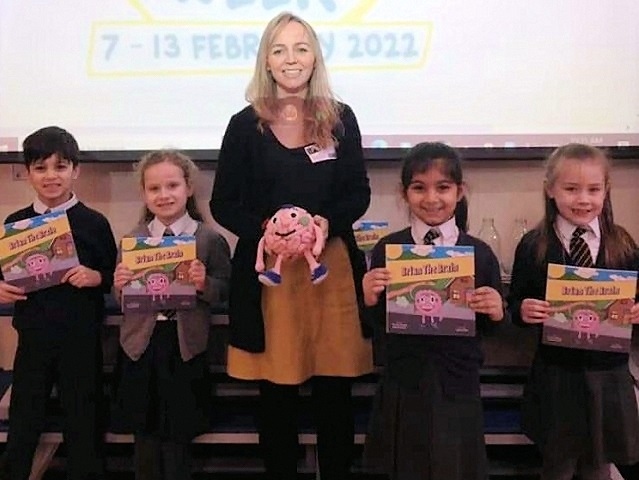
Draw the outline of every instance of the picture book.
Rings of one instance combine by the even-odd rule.
[[[189,282],[188,273],[191,261],[196,258],[196,242],[194,236],[165,236],[163,237],[127,237],[122,239],[122,262],[134,272],[134,278],[122,290],[122,309],[124,313],[133,313],[158,311],[163,310],[182,310],[195,308],[196,302],[196,293],[195,286]]]
[[[390,333],[405,334],[463,336],[474,336],[476,331],[474,311],[468,307],[468,295],[474,291],[474,248],[470,246],[445,246],[388,244],[386,248],[386,267],[391,273],[390,285],[386,288],[387,312],[386,330]]]
[[[79,265],[76,249],[66,212],[60,211],[45,214],[4,225],[0,235],[0,266],[6,282],[24,289],[27,293],[60,284],[63,277],[72,268]]]
[[[364,252],[366,261],[367,268],[370,268],[370,266],[372,251],[374,247],[380,239],[386,236],[390,233],[388,221],[373,221],[363,220],[356,223],[353,227],[356,242],[359,249]]]
[[[544,344],[573,348],[607,351],[629,352],[632,329],[629,317],[630,310],[634,304],[637,279],[637,271],[628,271],[579,267],[555,264],[548,264],[546,298],[551,305],[551,317],[544,323],[542,340]]]
[[[386,221],[372,221],[362,220],[354,225],[354,232],[357,245],[359,249],[365,252],[371,251],[378,241],[390,233],[389,228],[389,223]]]

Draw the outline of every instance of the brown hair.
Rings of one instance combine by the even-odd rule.
[[[613,268],[623,268],[636,254],[636,243],[624,228],[614,223],[612,207],[610,196],[610,179],[611,162],[606,152],[598,148],[588,145],[576,143],[571,143],[559,147],[552,152],[546,161],[545,175],[544,202],[545,213],[537,228],[538,234],[536,245],[536,258],[539,264],[544,262],[547,252],[550,239],[554,233],[554,225],[558,215],[558,210],[555,200],[548,196],[547,189],[552,187],[557,180],[558,172],[563,161],[568,160],[581,162],[594,161],[598,162],[603,170],[606,190],[602,211],[599,217],[602,241],[601,246],[606,267]]]
[[[135,166],[135,169],[141,189],[145,189],[144,178],[144,173],[150,167],[159,163],[168,162],[178,167],[182,170],[187,186],[194,188],[194,183],[198,173],[199,169],[190,157],[176,150],[157,150],[145,154]],[[193,194],[187,198],[186,209],[188,214],[195,220],[202,221],[203,218]],[[145,204],[141,216],[141,222],[149,222],[155,217]]]
[[[272,19],[267,25],[262,35],[259,46],[253,76],[246,90],[246,99],[253,107],[259,119],[258,127],[262,130],[267,125],[274,120],[276,114],[277,96],[276,83],[267,68],[267,59],[271,45],[279,32],[290,22],[296,22],[302,25],[306,31],[309,39],[310,45],[315,57],[315,64],[310,78],[308,91],[304,103],[305,110],[304,127],[306,141],[317,143],[320,147],[324,148],[336,143],[332,130],[340,124],[340,105],[331,89],[325,64],[318,36],[311,25],[298,16],[288,12],[283,12]]]

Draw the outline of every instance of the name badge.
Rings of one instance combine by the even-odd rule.
[[[312,163],[318,163],[323,162],[329,160],[333,160],[337,159],[335,149],[333,146],[322,149],[316,144],[312,144],[305,147],[305,151],[307,155]]]

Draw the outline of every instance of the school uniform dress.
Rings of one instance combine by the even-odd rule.
[[[355,116],[348,106],[342,105],[341,126],[334,131],[338,144],[333,156],[323,157],[315,151],[312,156],[304,147],[286,148],[267,125],[260,131],[255,111],[249,106],[231,118],[221,148],[210,207],[215,219],[238,237],[231,277],[229,313],[230,333],[228,356],[228,374],[239,379],[264,381],[261,395],[264,409],[260,426],[262,446],[274,445],[271,454],[266,453],[267,471],[282,479],[295,475],[297,443],[296,416],[289,413],[295,410],[298,385],[312,377],[344,380],[339,387],[317,388],[334,393],[332,422],[338,424],[332,438],[349,437],[349,431],[340,436],[336,430],[349,429],[351,445],[353,424],[350,400],[350,379],[373,371],[371,343],[365,336],[365,326],[360,323],[361,281],[365,268],[364,254],[356,247],[352,225],[367,209],[370,199],[370,190],[361,148],[361,140]],[[326,246],[318,260],[328,268],[328,277],[318,285],[311,285],[309,268],[304,260],[284,263],[282,267],[282,284],[276,287],[264,287],[259,283],[255,269],[257,246],[263,232],[262,224],[284,204],[293,204],[328,219],[330,231]],[[289,464],[288,473],[274,472],[269,458],[281,454],[294,460],[272,460]],[[320,464],[324,463],[322,477],[330,480],[331,475],[326,464],[322,437],[320,449]],[[351,447],[344,445],[330,455],[335,458],[348,456]],[[339,381],[327,380],[332,385]]]
[[[639,460],[639,421],[632,379],[628,364],[628,354],[623,353],[576,349],[541,344],[542,325],[528,325],[523,323],[520,310],[522,301],[527,298],[545,299],[548,263],[571,264],[568,242],[575,228],[559,216],[555,230],[549,239],[547,253],[541,265],[536,260],[536,248],[539,241],[539,230],[533,230],[525,235],[516,249],[511,288],[508,302],[514,323],[538,329],[540,340],[525,389],[522,407],[522,426],[524,433],[540,447],[544,461],[544,469],[548,478],[561,478],[559,473],[578,461],[590,471],[605,473],[607,463],[631,464]],[[601,236],[596,218],[586,238],[596,268],[606,268],[603,252],[604,240]],[[637,270],[639,263],[635,257],[620,269]]]
[[[161,439],[187,443],[208,429],[211,399],[209,367],[206,354],[210,324],[210,305],[226,302],[230,272],[230,251],[226,240],[208,225],[195,221],[187,214],[169,227],[174,235],[194,235],[196,240],[196,257],[205,264],[207,278],[205,291],[197,293],[196,307],[192,310],[178,310],[167,316],[160,313],[125,314],[120,330],[121,353],[118,366],[119,380],[116,388],[113,423],[115,429],[140,434],[153,434]],[[162,236],[166,227],[154,218],[150,223],[137,225],[127,236]]]
[[[482,480],[487,478],[487,464],[484,440],[483,410],[480,395],[480,369],[483,359],[479,336],[465,337],[391,334],[385,332],[386,302],[383,292],[377,305],[368,309],[369,322],[376,325],[376,335],[382,336],[380,356],[385,367],[372,410],[372,415],[364,452],[364,464],[367,471],[388,475],[389,480]],[[475,256],[475,287],[489,286],[501,293],[501,282],[498,261],[487,244],[457,229],[453,219],[438,227],[441,235],[434,243],[440,245],[474,246]],[[371,268],[383,267],[385,263],[385,244],[422,244],[427,225],[415,220],[412,227],[393,233],[380,240],[372,251]],[[483,314],[476,314],[477,333],[495,328],[496,324]]]
[[[46,420],[46,407],[54,382],[59,389],[64,418],[63,434],[67,452],[67,479],[99,478],[102,472],[101,449],[104,432],[102,404],[102,361],[101,330],[104,317],[104,296],[111,288],[116,257],[116,245],[109,223],[103,215],[82,204],[74,194],[69,201],[51,210],[38,199],[31,205],[8,216],[5,223],[27,219],[51,211],[66,211],[80,264],[101,273],[102,283],[96,287],[77,288],[66,283],[27,294],[27,299],[15,303],[13,325],[18,334],[18,344],[15,357],[11,399],[9,410],[9,430],[6,451],[6,478],[23,480],[29,477],[34,453]]]

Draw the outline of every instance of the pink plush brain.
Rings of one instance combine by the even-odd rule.
[[[255,266],[259,281],[268,286],[276,286],[282,283],[281,269],[282,263],[286,260],[293,260],[303,257],[307,262],[310,272],[310,279],[312,284],[317,284],[322,282],[328,274],[328,269],[317,260],[324,248],[326,232],[315,222],[315,218],[303,208],[290,205],[284,205],[266,223],[264,233],[258,244]],[[264,257],[265,253],[275,258],[273,266],[267,269]]]
[[[302,208],[294,206],[282,207],[269,220],[264,231],[265,249],[269,254],[281,255],[287,258],[298,256],[304,252],[313,248],[316,238],[313,218],[307,211]]]

